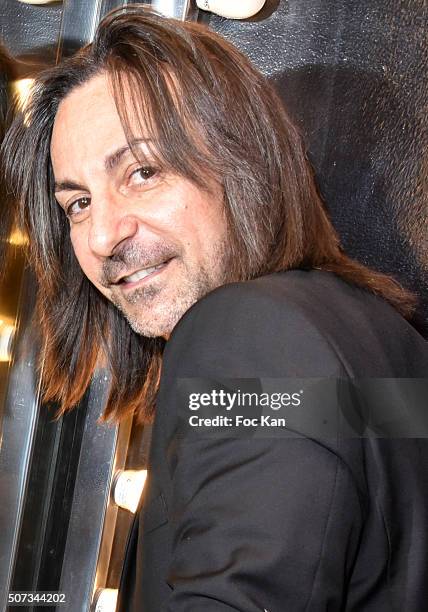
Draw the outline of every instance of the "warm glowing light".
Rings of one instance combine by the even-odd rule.
[[[32,86],[34,82],[34,79],[28,78],[23,78],[13,82],[12,86],[15,94],[18,100],[18,103],[21,108],[25,108],[29,98],[31,91]]]
[[[94,600],[95,604],[93,608],[93,612],[115,612],[117,603],[118,593],[118,589],[103,588],[97,590]]]
[[[0,319],[0,362],[9,362],[11,358],[11,347],[13,336],[15,330],[15,326],[8,320]]]
[[[27,235],[22,232],[22,231],[16,228],[14,229],[13,229],[9,237],[9,243],[15,246],[23,246],[28,244],[28,239]]]
[[[128,510],[133,513],[137,510],[138,504],[143,490],[147,475],[147,470],[120,470],[115,476],[113,487],[113,498],[115,503],[119,506]]]

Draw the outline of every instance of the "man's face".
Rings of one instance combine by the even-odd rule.
[[[71,239],[76,256],[83,271],[91,282],[122,311],[135,331],[146,336],[167,336],[188,308],[206,293],[225,282],[228,256],[226,223],[222,203],[222,191],[218,185],[212,184],[209,194],[180,176],[162,171],[153,160],[143,133],[137,146],[145,162],[138,162],[129,149],[106,75],[99,75],[73,91],[61,102],[56,116],[51,143],[51,156],[56,185],[56,198],[69,217]]]

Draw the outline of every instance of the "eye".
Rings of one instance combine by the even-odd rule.
[[[83,213],[86,211],[90,204],[90,198],[86,197],[80,197],[72,202],[69,206],[66,207],[66,213],[68,217],[74,221],[76,218],[76,220],[80,217],[82,217]]]
[[[153,177],[155,177],[158,172],[156,168],[149,166],[146,166],[138,168],[132,172],[129,178],[128,184],[132,186],[138,186],[147,184]]]

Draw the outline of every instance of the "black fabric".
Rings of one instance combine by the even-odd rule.
[[[421,336],[386,301],[349,285],[331,273],[316,271],[290,271],[217,288],[190,309],[175,328],[166,349],[145,492],[130,534],[119,595],[119,612],[219,612],[237,610],[244,612],[402,611],[417,612],[425,611],[428,592],[428,443],[426,439],[338,439],[330,442],[291,435],[287,438],[189,438],[177,436],[177,399],[174,381],[184,377],[226,378],[285,377],[426,377],[428,372],[428,347]]]

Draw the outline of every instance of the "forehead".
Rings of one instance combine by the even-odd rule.
[[[126,145],[127,141],[116,106],[109,78],[106,74],[100,74],[70,92],[61,102],[58,108],[54,123],[51,142],[51,157],[55,175],[66,167],[68,172],[80,170],[82,165],[92,164],[100,161],[112,150]]]

